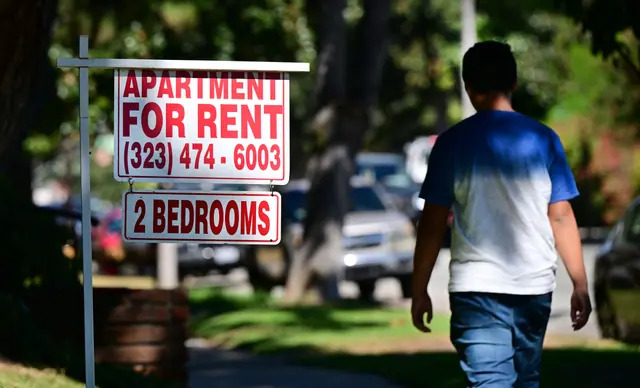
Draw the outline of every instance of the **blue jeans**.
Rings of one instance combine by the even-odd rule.
[[[504,388],[508,387],[529,388],[539,386],[540,369],[543,341],[550,314],[551,300],[551,293],[540,295],[514,295],[470,292],[450,293],[450,303],[452,312],[450,337],[459,357],[462,370],[466,376],[468,387],[496,387]]]

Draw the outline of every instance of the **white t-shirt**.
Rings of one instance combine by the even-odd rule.
[[[476,114],[454,126],[439,136],[429,159],[429,168],[420,195],[426,202],[451,207],[453,215],[449,292],[483,292],[531,295],[548,293],[554,290],[557,255],[553,234],[547,214],[549,203],[575,198],[578,193],[573,175],[568,165],[563,147],[556,133],[544,125],[517,112],[497,111],[485,111]]]

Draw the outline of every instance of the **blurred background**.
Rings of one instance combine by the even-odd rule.
[[[439,314],[430,340],[413,332],[407,310],[416,224],[423,205],[416,195],[428,168],[428,156],[438,134],[470,114],[462,95],[459,64],[464,49],[477,40],[495,39],[511,44],[519,66],[518,88],[513,97],[514,108],[547,124],[560,135],[581,194],[572,204],[583,236],[584,252],[596,312],[583,332],[572,333],[568,314],[571,283],[561,267],[549,330],[548,387],[568,373],[559,361],[570,358],[576,362],[576,386],[625,386],[640,358],[632,344],[640,340],[640,210],[634,200],[640,191],[640,4],[632,0],[523,0],[516,2],[489,0],[377,0],[127,1],[45,0],[37,2],[9,1],[0,7],[2,29],[0,75],[3,94],[0,98],[0,220],[0,307],[10,317],[1,333],[28,319],[20,312],[34,289],[49,291],[80,286],[80,177],[78,113],[78,79],[76,70],[55,68],[56,58],[77,56],[78,35],[90,35],[89,57],[240,60],[310,62],[312,72],[291,77],[291,182],[283,188],[283,242],[276,247],[197,244],[175,244],[170,251],[177,261],[177,280],[190,299],[190,337],[207,340],[192,357],[209,365],[192,371],[191,381],[206,381],[206,369],[228,360],[229,348],[261,353],[309,350],[323,354],[307,362],[353,371],[377,373],[404,385],[423,386],[411,368],[423,368],[417,362],[434,363],[455,377],[434,374],[433,386],[459,386],[460,381],[447,339],[448,237],[429,287]],[[113,75],[110,71],[90,70],[92,231],[95,286],[101,288],[156,289],[159,246],[122,241],[121,195],[129,186],[113,180]],[[0,355],[19,360],[41,359],[23,343],[1,334]],[[135,183],[135,189],[159,188],[199,190],[269,190],[264,187]],[[419,352],[403,369],[385,367],[399,356]],[[229,375],[218,386],[241,386],[242,376]],[[583,349],[607,349],[607,353],[584,353]],[[283,300],[307,307],[282,307]],[[321,240],[327,249],[309,248]]]

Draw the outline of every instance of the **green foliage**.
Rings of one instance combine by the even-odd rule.
[[[608,59],[616,66],[616,79],[614,83],[619,84],[618,92],[608,110],[615,119],[615,123],[627,124],[632,123],[637,124],[640,119],[639,109],[640,103],[640,42],[640,12],[640,2],[633,0],[593,0],[589,1],[581,0],[563,0],[558,2],[563,10],[572,18],[581,25],[583,31],[588,34],[591,51]],[[617,89],[612,87],[607,88],[603,87],[605,95],[609,96]]]
[[[368,148],[389,151],[401,151],[404,144],[417,136],[440,132],[460,118],[460,112],[454,108],[459,99],[458,83],[459,41],[460,15],[457,3],[444,0],[436,0],[429,2],[414,0],[392,1],[392,16],[390,22],[389,55],[385,66],[379,100],[379,119],[370,136]]]
[[[405,0],[393,3],[393,15],[390,26],[391,34],[388,59],[381,89],[378,125],[371,135],[369,147],[382,150],[400,150],[403,144],[417,136],[441,132],[460,119],[460,12],[458,2],[436,0],[428,2]],[[477,30],[479,40],[495,39],[509,43],[515,51],[519,67],[519,86],[514,96],[514,104],[518,110],[541,120],[546,120],[549,111],[560,101],[569,60],[566,53],[571,47],[588,48],[588,42],[582,36],[578,27],[566,17],[557,13],[553,0],[536,1],[530,0],[515,3],[501,2],[478,2]],[[593,62],[599,60],[591,55]]]
[[[217,2],[203,1],[162,1],[158,0],[132,1],[89,2],[77,0],[60,0],[49,57],[54,67],[56,58],[77,56],[78,35],[87,34],[90,39],[89,57],[241,60],[264,61],[298,61],[313,62],[316,56],[312,32],[308,26],[303,0],[259,0],[246,3],[230,0]],[[79,179],[78,91],[76,69],[56,69],[54,79],[56,99],[50,103],[45,128],[37,128],[24,145],[44,165],[36,183],[43,183],[51,178],[61,179],[75,190]],[[91,69],[90,74],[90,100],[91,140],[95,152],[97,138],[113,132],[113,80],[111,72]],[[118,202],[126,185],[115,182],[112,176],[112,167],[97,164],[94,151],[92,159],[92,191],[100,198]],[[312,87],[312,76],[293,76],[291,86],[293,142],[300,142],[299,132],[295,130],[306,116],[307,98]]]
[[[632,31],[636,38],[640,37],[640,20],[638,16],[640,12],[640,3],[635,0],[563,0],[559,2],[570,16],[580,23],[584,30],[590,32],[593,51],[606,57],[620,52],[630,50],[637,51],[628,46],[620,32]],[[631,58],[637,65],[638,57]]]
[[[629,0],[614,0],[620,11],[603,0],[524,0],[516,2],[478,1],[478,39],[498,39],[510,43],[516,53],[519,66],[519,87],[514,96],[514,106],[522,112],[572,133],[575,128],[568,124],[586,121],[594,124],[585,136],[595,136],[607,130],[639,132],[635,126],[640,118],[640,88],[636,87],[638,79],[627,62],[638,58],[637,19],[631,16],[639,3]],[[60,0],[57,21],[49,54],[50,59],[75,56],[78,34],[90,35],[90,57],[303,61],[312,63],[312,74],[293,75],[291,86],[292,119],[291,124],[292,160],[303,162],[307,153],[319,139],[305,132],[309,118],[310,95],[314,86],[316,50],[314,13],[304,0],[196,1],[160,0],[96,2]],[[372,130],[367,135],[365,147],[371,150],[401,151],[404,144],[416,137],[443,131],[460,119],[460,2],[445,0],[398,0],[391,3],[387,58],[384,68]],[[60,178],[76,191],[79,174],[77,112],[77,74],[73,69],[57,69],[51,82],[57,98],[48,105],[44,128],[37,128],[24,145],[45,165],[38,169],[37,185],[52,177]],[[92,164],[92,188],[97,196],[117,203],[125,186],[112,180],[110,163],[98,163],[96,150],[104,148],[98,140],[112,133],[112,76],[110,72],[91,70],[90,75],[90,96],[91,136],[94,149]],[[351,35],[356,32],[355,25],[363,15],[362,1],[348,0],[344,13]],[[611,56],[611,61],[591,54],[590,49]],[[303,173],[302,163],[295,162],[295,174]],[[580,22],[589,33],[585,35],[573,20]]]

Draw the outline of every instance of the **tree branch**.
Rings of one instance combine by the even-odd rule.
[[[640,81],[640,66],[636,65],[631,57],[628,47],[621,44],[618,44],[615,50],[625,62],[635,77],[637,82]]]

